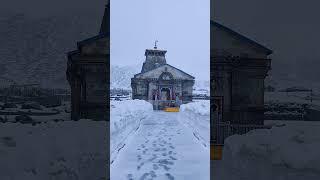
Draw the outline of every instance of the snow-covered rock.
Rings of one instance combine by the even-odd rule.
[[[110,114],[111,118],[110,127],[110,136],[111,134],[110,141],[110,163],[115,159],[117,155],[119,150],[124,146],[126,140],[129,136],[131,134],[139,127],[141,120],[147,117],[150,112],[154,111],[152,105],[146,101],[142,100],[129,100],[125,101],[111,101],[111,109]]]
[[[193,102],[186,104],[184,104],[180,106],[179,118],[178,118],[180,122],[186,126],[191,129],[194,135],[204,146],[209,148],[210,140],[210,101],[208,100],[203,100],[199,101]]]
[[[221,162],[217,162],[220,170],[216,177],[218,179],[223,179],[234,180],[238,179],[255,180],[259,179],[260,180],[305,180],[303,179],[314,180],[319,179],[320,175],[320,158],[318,150],[320,146],[320,124],[314,123],[295,124],[291,122],[282,127],[273,127],[272,129],[254,130],[245,135],[235,135],[226,139]]]

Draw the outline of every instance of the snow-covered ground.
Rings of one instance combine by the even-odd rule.
[[[268,121],[267,123],[275,125],[285,125],[281,127],[273,127],[272,129],[258,130],[252,131],[245,135],[235,135],[228,138],[226,140],[223,153],[223,161],[211,161],[213,178],[221,180],[236,180],[240,179],[251,180],[308,180],[317,180],[320,176],[320,157],[319,153],[320,143],[320,122],[286,121]]]
[[[21,104],[16,104],[17,108],[7,108],[3,110],[0,110],[0,114],[6,112],[13,112],[17,113],[14,115],[0,115],[2,118],[6,117],[9,122],[16,122],[15,117],[23,112],[30,114],[28,116],[32,118],[32,120],[33,120],[37,122],[47,122],[57,120],[62,120],[67,121],[71,119],[70,110],[70,102],[62,102],[64,103],[60,106],[49,108],[43,107],[45,106],[40,106],[42,110],[30,109],[21,109]],[[0,101],[0,105],[1,107],[1,103]]]
[[[265,101],[266,103],[270,102],[287,103],[294,103],[292,102],[303,104],[309,104],[320,105],[320,98],[318,95],[314,94],[313,96],[313,100],[311,103],[310,98],[310,93],[302,92],[287,92],[289,93],[283,92],[265,92]]]
[[[41,180],[86,180],[90,179],[97,180],[103,178],[108,177],[108,156],[109,150],[107,145],[109,142],[109,136],[107,135],[109,123],[104,121],[79,120],[81,121],[71,121],[55,122],[51,121],[33,126],[29,124],[11,123],[0,123],[0,180],[20,180],[24,179]]]
[[[137,132],[130,137],[117,158],[111,165],[111,180],[117,180],[156,179],[162,180],[166,179],[173,180],[198,179],[205,180],[209,180],[210,175],[209,168],[209,162],[210,158],[209,153],[209,149],[202,146],[198,139],[195,138],[191,130],[183,125],[178,121],[178,113],[171,113],[159,111],[154,111],[149,118],[142,120],[141,125]]]
[[[111,109],[110,113],[111,117],[110,130],[110,162],[113,162],[121,149],[124,145],[126,140],[131,134],[135,132],[140,125],[140,121],[148,117],[149,113],[151,113],[153,108],[151,104],[145,101],[141,100],[128,100],[126,101],[111,101]]]
[[[310,92],[266,92],[265,95],[265,107],[267,111],[265,111],[265,118],[268,120],[299,120],[318,121],[318,117],[320,113],[320,96],[314,92],[312,95],[312,102],[310,96]]]
[[[208,100],[198,100],[200,101],[193,102],[186,104],[181,105],[180,110],[178,118],[181,123],[192,130],[195,137],[199,139],[202,144],[206,147],[209,148],[210,142],[210,101]]]

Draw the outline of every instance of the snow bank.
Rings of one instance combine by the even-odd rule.
[[[223,160],[219,163],[220,169],[225,170],[221,177],[216,177],[216,178],[232,180],[235,179],[258,180],[304,180],[302,179],[315,180],[320,178],[320,157],[319,153],[320,143],[320,123],[316,124],[303,124],[305,125],[291,123],[283,127],[273,127],[272,129],[254,130],[243,136],[237,135],[232,136],[226,139],[223,155]]]
[[[206,100],[202,100],[200,101],[192,102],[190,103],[181,105],[180,110],[183,112],[192,112],[192,113],[201,115],[206,116],[210,116],[210,101]]]
[[[125,101],[111,101],[111,112],[110,133],[111,137],[110,142],[110,162],[112,162],[116,157],[119,150],[124,146],[125,142],[129,135],[135,131],[139,126],[141,120],[147,117],[149,113],[153,111],[153,108],[151,104],[143,100],[129,100]]]
[[[186,104],[184,104],[180,106],[180,110],[178,118],[181,123],[185,125],[192,130],[192,131],[194,135],[204,146],[209,148],[210,138],[210,101],[208,100],[200,100],[202,101],[193,102]]]
[[[109,137],[106,133],[109,125],[108,122],[102,121],[82,120],[78,121],[50,122],[38,124],[34,126],[28,124],[12,123],[0,123],[0,180],[18,180],[25,179],[42,180],[46,179],[63,180],[85,180],[95,178],[96,180],[107,176],[108,163],[108,145]]]

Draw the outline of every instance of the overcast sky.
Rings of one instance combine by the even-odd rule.
[[[1,0],[0,8],[1,12],[15,12],[24,13],[30,15],[34,15],[42,17],[42,16],[55,15],[62,15],[68,13],[77,13],[80,11],[94,11],[100,13],[104,11],[103,7],[105,3],[106,5],[107,0]]]
[[[203,0],[199,1],[191,0],[134,0],[111,0],[111,65],[135,65],[140,64],[141,66],[145,59],[144,53],[146,48],[154,48],[154,41],[158,39],[158,49],[168,50],[166,55],[167,63],[195,76],[196,79],[209,80],[210,64],[209,60],[210,32],[209,22],[210,18],[210,4],[209,0]]]
[[[278,73],[287,74],[293,78],[304,80],[319,80],[320,72],[320,53],[319,49],[320,35],[320,20],[319,22],[320,13],[319,9],[320,5],[320,0],[310,0],[306,1],[296,0],[243,0],[239,1],[233,0],[214,0],[211,5],[212,11],[212,18],[227,26],[268,47],[274,51],[272,65],[273,70]]]
[[[209,43],[209,23],[208,25],[209,0],[156,0],[111,0],[111,17],[112,49],[112,58],[117,59],[117,64],[141,64],[144,60],[144,49],[153,47],[154,40],[159,40],[159,47],[168,50],[167,59],[168,63],[178,67],[190,73],[195,69],[202,69],[197,73],[206,74],[209,69],[208,53]],[[211,0],[211,7],[212,17],[221,23],[274,50],[273,59],[273,70],[290,74],[295,77],[294,72],[307,74],[311,78],[317,79],[320,75],[318,69],[320,65],[320,53],[319,49],[320,35],[319,11],[320,1],[316,0],[303,1],[299,0],[243,0],[239,1],[233,0]],[[22,12],[38,16],[59,15],[66,13],[78,13],[82,11],[91,11],[97,13],[97,26],[99,26],[101,16],[106,0],[30,0],[26,1],[18,0],[1,0],[0,13],[6,12]],[[198,75],[202,77],[207,75]]]

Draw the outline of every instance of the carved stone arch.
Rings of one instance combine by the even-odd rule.
[[[173,80],[174,79],[172,74],[168,72],[164,72],[159,76],[159,80]]]

